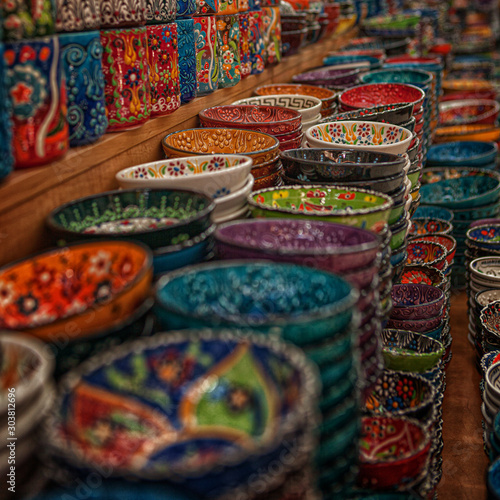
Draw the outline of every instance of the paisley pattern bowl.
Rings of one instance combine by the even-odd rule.
[[[442,315],[438,315],[440,316],[431,317],[424,319],[412,319],[404,320],[396,319],[391,317],[387,324],[387,328],[392,329],[404,330],[409,331],[420,333],[426,333],[431,332],[438,328],[443,322]]]
[[[493,142],[471,141],[458,141],[430,146],[427,155],[427,165],[432,166],[446,165],[465,166],[478,166],[487,165],[494,161],[498,152],[498,148],[497,144]]]
[[[430,317],[439,315],[443,310],[445,304],[446,298],[442,290],[431,285],[419,284],[396,284],[392,286],[391,295],[393,305],[393,309],[391,313],[391,318],[400,319],[424,319]]]
[[[457,242],[455,238],[448,234],[429,234],[427,235],[422,235],[411,239],[418,239],[422,241],[433,243],[437,243],[445,247],[446,251],[446,260],[448,265],[452,265],[453,261],[457,247]]]
[[[490,334],[496,339],[500,340],[500,301],[492,301],[481,310],[480,317],[481,326]]]
[[[452,223],[445,220],[440,219],[436,218],[420,218],[414,216],[411,220],[412,226],[411,224],[410,234],[413,236],[418,236],[430,234],[448,234],[452,232],[453,228]]]
[[[399,280],[398,281],[403,284],[422,284],[431,285],[439,288],[444,291],[447,284],[447,280],[442,272],[426,264],[412,264],[410,265],[406,265]]]
[[[444,270],[446,263],[446,256],[447,252],[445,247],[438,243],[428,242],[419,238],[420,239],[410,240],[407,246],[408,257],[407,264],[428,264],[439,270]]]

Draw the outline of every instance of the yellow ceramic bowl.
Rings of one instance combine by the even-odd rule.
[[[495,127],[491,125],[479,125],[467,125],[443,127],[437,128],[434,139],[434,143],[452,142],[459,141],[471,141],[494,142],[498,141],[500,138],[500,127]]]
[[[260,132],[240,129],[224,128],[194,128],[171,133],[164,137],[161,142],[163,150],[167,158],[176,158],[196,155],[217,154],[241,154],[252,158],[254,166],[269,162],[276,159],[279,155],[279,140],[272,135]]]
[[[420,181],[419,183],[418,181],[414,188],[411,189],[410,194],[412,198],[413,203],[414,202],[418,199],[421,185]]]

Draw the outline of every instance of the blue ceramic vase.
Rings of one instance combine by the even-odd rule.
[[[102,70],[102,55],[103,51],[98,30],[92,32],[65,34],[60,35],[63,67],[65,72],[68,110],[69,136],[71,147],[80,146],[94,142],[104,134],[108,124],[105,110],[104,87],[104,80]]]
[[[196,97],[197,83],[197,73],[196,56],[194,32],[194,19],[179,19],[176,21],[178,37],[179,69],[179,76],[181,92],[181,103],[187,103]]]
[[[14,160],[12,153],[11,146],[12,134],[10,116],[10,107],[6,90],[5,79],[4,44],[0,43],[0,179],[4,178],[12,171]]]

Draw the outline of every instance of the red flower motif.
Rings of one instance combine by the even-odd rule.
[[[342,193],[338,195],[338,198],[344,200],[350,201],[355,199],[356,195],[355,193],[347,192],[346,193]]]

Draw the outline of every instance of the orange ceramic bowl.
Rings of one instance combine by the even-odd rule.
[[[434,143],[452,142],[459,141],[470,141],[497,142],[500,138],[500,127],[494,127],[490,125],[474,125],[461,125],[445,127],[440,127],[436,129],[436,133],[434,139]]]
[[[275,173],[268,176],[257,179],[255,179],[254,184],[252,191],[256,191],[261,189],[281,186],[283,182],[282,179],[282,169]]]
[[[278,157],[278,159],[257,166],[251,169],[251,173],[256,180],[262,177],[266,177],[280,171],[282,167],[281,162]]]
[[[443,80],[442,84],[442,88],[445,94],[452,92],[457,92],[472,91],[476,92],[493,91],[494,87],[490,81],[486,80],[468,79],[465,80],[455,79],[451,80]]]
[[[162,139],[162,148],[167,158],[175,158],[195,155],[218,154],[240,154],[248,156],[253,160],[253,165],[261,165],[277,159],[279,155],[279,140],[272,135],[261,132],[221,127],[223,128],[193,128],[170,133]]]
[[[145,245],[129,241],[100,240],[95,242],[75,244],[67,247],[54,249],[0,268],[0,329],[22,331],[48,342],[66,342],[104,330],[120,322],[134,311],[149,296],[152,279],[152,253]]]

